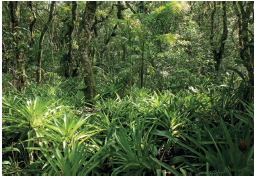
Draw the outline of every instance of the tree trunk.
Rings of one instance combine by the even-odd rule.
[[[144,77],[144,48],[145,42],[143,38],[142,52],[141,64],[141,68],[139,69],[141,69],[140,73],[141,87],[141,89],[144,85],[143,79]]]
[[[21,88],[24,83],[24,78],[23,80],[24,75],[24,71],[22,71],[23,53],[22,51],[21,53],[21,40],[20,33],[17,27],[19,26],[19,20],[20,20],[18,16],[18,2],[16,1],[10,1],[10,11],[12,26],[12,30],[13,34],[17,33],[15,34],[17,35],[13,35],[13,40],[15,44],[15,47],[14,52],[15,50],[14,56],[15,60],[14,58],[13,74],[14,86],[16,85],[16,79],[17,81],[17,88],[20,92],[21,90]]]
[[[64,37],[68,38],[68,40],[65,40],[66,44],[67,46],[68,44],[68,52],[64,61],[65,68],[64,66],[65,72],[65,77],[68,78],[72,76],[73,71],[73,67],[72,50],[72,35],[74,28],[74,22],[76,19],[76,15],[77,3],[78,2],[74,1],[72,3],[72,17],[67,20],[66,19],[66,24],[68,28],[68,30],[65,34]]]
[[[81,21],[78,33],[79,37],[79,60],[81,68],[82,76],[84,79],[84,81],[86,88],[83,89],[84,94],[86,98],[87,102],[93,104],[93,103],[92,99],[95,97],[96,93],[96,88],[93,73],[91,66],[88,55],[88,47],[90,42],[91,36],[91,29],[92,23],[94,19],[97,6],[97,2],[95,1],[87,1],[86,6],[85,12],[82,15],[82,21]]]
[[[52,70],[53,82],[53,86],[55,86],[55,82],[54,71],[55,64],[54,63],[54,51],[53,44],[54,30],[54,20],[53,18],[52,30],[51,34],[49,33],[50,40],[51,50],[52,65]]]
[[[43,47],[42,42],[43,44],[44,37],[46,33],[53,18],[53,13],[54,9],[55,1],[52,1],[50,8],[50,12],[49,17],[47,23],[45,23],[43,30],[42,30],[39,42],[39,47],[37,59],[38,63],[37,78],[37,83],[40,84],[41,82],[41,67],[42,57]]]
[[[226,2],[224,1],[222,2],[223,16],[223,33],[221,37],[220,43],[219,50],[218,52],[213,40],[214,36],[214,16],[216,12],[216,2],[214,2],[214,10],[212,11],[211,18],[211,28],[210,43],[213,49],[214,58],[215,64],[215,69],[218,75],[219,68],[224,51],[225,43],[226,40],[228,35],[227,24],[226,6]]]
[[[242,34],[241,36],[242,32],[242,28],[241,15],[239,11],[235,1],[233,1],[234,9],[236,14],[238,18],[238,29],[239,41],[238,39],[239,43],[239,49],[240,57],[244,62],[244,58],[242,48],[243,50],[242,43]]]
[[[33,2],[32,1],[28,1],[28,6],[31,10],[33,14],[34,19],[32,19],[34,20],[30,23],[29,28],[31,35],[31,41],[30,46],[33,46],[35,43],[33,36],[33,29],[35,24],[37,20],[36,15],[33,8]]]
[[[242,19],[242,31],[241,29],[242,45],[243,47],[242,52],[244,56],[244,60],[246,64],[246,68],[248,73],[249,81],[249,82],[253,87],[254,83],[254,72],[253,74],[254,68],[253,63],[253,59],[251,56],[249,47],[248,30],[248,25],[250,18],[250,16],[253,11],[253,2],[245,2],[247,3],[246,8],[246,12],[244,9],[243,5],[241,1],[238,2],[238,3],[240,7]]]

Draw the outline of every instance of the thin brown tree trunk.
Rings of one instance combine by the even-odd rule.
[[[47,23],[45,23],[43,30],[42,30],[39,42],[39,49],[37,59],[38,63],[37,78],[37,83],[40,84],[41,82],[41,67],[42,57],[43,47],[42,42],[43,44],[44,37],[46,33],[53,18],[53,14],[55,3],[55,1],[52,1],[50,8],[50,12],[49,17]]]
[[[28,6],[31,10],[33,14],[34,19],[32,19],[34,20],[30,23],[29,28],[31,35],[31,41],[30,46],[34,45],[35,43],[33,36],[33,29],[35,24],[37,20],[37,18],[33,8],[33,2],[32,1],[28,1]]]
[[[54,54],[53,56],[54,51],[53,44],[54,30],[54,20],[53,18],[52,27],[52,33],[50,34],[49,32],[50,39],[51,49],[52,63],[52,70],[53,82],[53,86],[55,86],[55,82],[54,71],[54,66],[55,68],[54,63]]]
[[[94,19],[97,6],[97,2],[95,1],[87,1],[85,11],[82,15],[82,20],[80,24],[79,31],[79,60],[82,72],[82,76],[84,79],[84,81],[86,88],[83,89],[86,99],[89,103],[93,104],[93,103],[92,99],[95,97],[96,93],[96,87],[90,61],[89,62],[88,53],[88,47],[90,42],[91,36],[91,29],[92,23]]]
[[[10,11],[12,26],[12,30],[13,34],[17,33],[15,34],[17,35],[13,35],[13,40],[15,43],[15,47],[14,52],[15,50],[14,56],[15,60],[14,58],[13,74],[14,86],[16,86],[16,79],[17,81],[17,88],[20,92],[22,86],[24,82],[23,78],[24,76],[24,71],[22,71],[23,53],[22,51],[21,53],[21,40],[20,33],[17,27],[19,26],[19,22],[20,18],[18,16],[18,9],[20,9],[17,1],[10,1]]]
[[[65,74],[67,78],[71,76],[71,74],[73,71],[73,65],[72,54],[71,56],[72,52],[72,35],[74,28],[74,22],[76,19],[76,13],[77,3],[78,2],[74,1],[72,3],[72,16],[71,21],[68,20],[67,22],[68,30],[65,36],[68,36],[68,41],[66,41],[68,44],[68,52],[66,61],[67,63],[66,62]]]
[[[222,2],[223,16],[223,33],[220,40],[219,52],[217,52],[217,49],[215,45],[213,40],[214,36],[214,16],[216,12],[216,2],[214,2],[214,10],[212,11],[211,18],[211,28],[210,43],[213,49],[214,58],[215,64],[215,69],[218,75],[219,68],[224,51],[225,43],[226,40],[228,35],[227,24],[226,4],[226,2],[224,1]]]
[[[242,43],[242,37],[241,32],[242,34],[242,28],[241,15],[239,11],[235,1],[233,1],[234,9],[238,19],[237,18],[238,22],[238,29],[239,41],[238,39],[239,45],[239,49],[240,57],[244,62],[244,58],[242,48],[243,50]]]
[[[74,23],[76,20],[76,15],[77,3],[78,2],[74,1],[72,3],[72,18],[69,38],[69,48],[68,57],[71,62],[70,65],[70,70],[73,74],[73,67],[72,52],[72,35],[74,28]]]
[[[141,89],[144,85],[143,79],[144,77],[144,48],[145,42],[143,38],[142,52],[141,65],[140,77],[141,83]]]

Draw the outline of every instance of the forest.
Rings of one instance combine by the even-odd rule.
[[[157,176],[254,176],[254,170],[254,1],[73,1],[2,1],[2,155],[2,176],[11,176]]]

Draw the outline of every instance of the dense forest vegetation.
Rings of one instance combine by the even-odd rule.
[[[85,175],[108,176],[112,175],[145,176],[203,175],[203,176],[222,175],[254,175],[254,10],[254,2],[206,1],[173,2],[169,1],[57,1],[2,1],[2,175],[41,175],[58,176]]]

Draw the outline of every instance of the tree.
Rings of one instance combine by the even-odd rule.
[[[65,17],[61,20],[64,24],[64,26],[65,27],[61,28],[62,35],[63,35],[60,40],[63,46],[62,49],[66,46],[68,47],[67,51],[63,50],[62,51],[63,55],[62,60],[64,68],[64,74],[66,78],[68,78],[72,76],[73,70],[73,65],[74,61],[73,60],[72,53],[73,47],[72,49],[73,37],[73,32],[75,27],[74,23],[76,20],[76,16],[77,16],[76,12],[77,6],[77,2],[75,1],[71,1],[73,2],[66,2],[67,6],[62,6],[62,7],[67,10],[62,11],[66,14],[62,17]],[[73,5],[70,7],[71,3]]]
[[[55,5],[55,1],[52,1],[50,8],[50,10],[48,20],[44,25],[44,27],[41,33],[39,41],[39,48],[37,58],[38,63],[37,78],[37,83],[40,84],[41,82],[41,70],[42,60],[43,44],[42,46],[44,38],[44,37],[46,33],[53,18],[53,13]]]
[[[95,97],[96,93],[96,86],[94,80],[93,72],[91,66],[91,64],[88,57],[88,48],[91,38],[91,29],[92,23],[94,19],[97,6],[97,2],[95,1],[89,1],[86,3],[86,7],[84,12],[82,15],[82,19],[79,25],[79,29],[78,33],[79,39],[78,37],[79,43],[78,41],[79,47],[79,65],[81,68],[82,77],[84,78],[85,87],[83,90],[84,93],[88,102],[92,103],[92,99]]]
[[[247,70],[249,79],[249,83],[250,83],[252,87],[254,84],[254,59],[251,57],[249,45],[249,33],[248,26],[250,21],[251,21],[250,17],[252,12],[253,12],[253,2],[246,2],[246,4],[244,8],[243,2],[238,2],[241,14],[241,20],[239,23],[239,28],[241,28],[241,30],[239,30],[239,38],[243,39],[242,40],[241,42],[239,39],[240,45],[241,47],[242,45],[242,53],[243,59],[246,64],[246,66],[245,64]]]
[[[34,27],[37,20],[37,18],[34,10],[33,3],[32,1],[28,1],[27,3],[29,8],[30,8],[30,9],[32,13],[34,18],[29,25],[29,29],[31,34],[31,41],[30,46],[31,48],[33,44],[34,46],[35,42],[33,36],[34,33],[33,32]]]
[[[210,44],[211,44],[214,57],[215,65],[215,69],[218,76],[219,67],[223,56],[225,45],[225,44],[228,34],[227,24],[226,3],[225,1],[222,1],[223,17],[223,32],[221,38],[219,42],[219,47],[215,46],[214,37],[214,18],[216,11],[217,2],[215,0],[214,2],[214,8],[211,15],[211,27]]]
[[[17,81],[17,88],[20,92],[21,88],[21,87],[24,83],[25,78],[24,61],[23,51],[21,44],[21,39],[19,27],[20,19],[21,17],[17,15],[20,14],[20,8],[17,1],[10,1],[10,12],[12,25],[13,41],[15,45],[14,54],[14,62],[13,73],[14,87],[16,84],[16,79]],[[23,68],[23,70],[21,69]],[[23,67],[22,66],[23,64]]]

